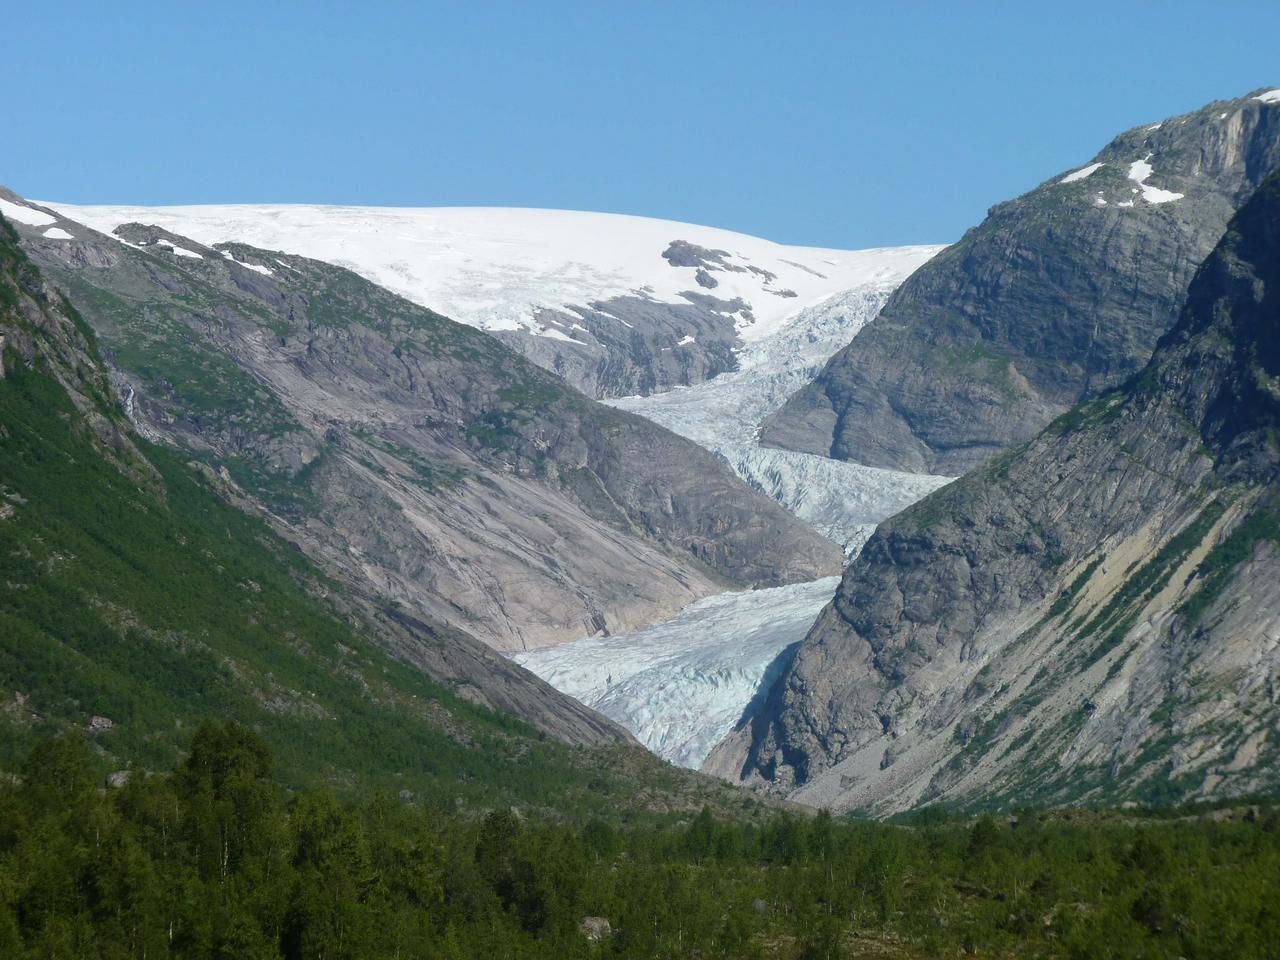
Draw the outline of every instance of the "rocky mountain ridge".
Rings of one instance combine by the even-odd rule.
[[[138,429],[191,450],[224,484],[230,496],[256,502],[277,518],[301,546],[331,571],[403,606],[405,615],[450,624],[504,650],[635,628],[664,618],[691,601],[734,584],[770,585],[830,574],[839,568],[839,549],[744,485],[708,452],[641,419],[594,404],[485,334],[422,309],[337,266],[238,244],[210,247],[160,228],[128,224],[112,238],[27,203],[23,208],[55,219],[63,239],[37,226],[21,229],[25,247],[94,325]]]
[[[840,587],[756,715],[718,748],[709,767],[816,805],[887,812],[933,802],[978,806],[1191,799],[1275,790],[1280,757],[1280,339],[1280,180],[1277,173],[1244,206],[1191,285],[1184,313],[1139,376],[1058,418],[1039,436],[885,522],[845,573]]]
[[[1157,341],[1176,321],[1192,275],[1223,234],[1228,220],[1269,172],[1280,166],[1280,97],[1257,90],[1242,98],[1211,103],[1198,111],[1127,131],[1114,139],[1086,165],[1057,175],[1023,196],[994,206],[985,220],[902,284],[877,318],[806,387],[763,424],[764,444],[898,470],[958,475],[1036,434],[1047,423],[1081,400],[1115,386],[1143,367]]]

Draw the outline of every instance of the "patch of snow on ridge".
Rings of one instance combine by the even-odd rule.
[[[199,259],[204,259],[203,255],[164,240],[159,246],[169,249],[175,255],[181,257]]]
[[[243,268],[268,276],[274,276],[273,271],[263,265],[253,264],[237,260],[229,250],[223,250],[222,254],[225,259],[234,263]]]
[[[143,207],[54,205],[67,216],[107,233],[129,220],[156,225],[208,245],[230,240],[307,256],[347,267],[398,294],[459,321],[490,330],[512,330],[533,322],[539,309],[572,309],[619,296],[640,295],[664,303],[688,303],[685,293],[699,291],[696,266],[674,266],[662,256],[674,241],[681,240],[712,253],[723,251],[725,268],[714,270],[716,296],[729,302],[740,297],[749,307],[752,320],[737,317],[738,334],[749,342],[775,333],[796,312],[846,288],[899,275],[904,249],[850,251],[789,246],[726,230],[649,218],[600,213],[512,208],[392,208],[278,205]]]
[[[42,236],[50,239],[65,240],[70,240],[74,239],[73,235],[62,229],[57,227],[53,227],[43,232]]]
[[[628,728],[649,749],[675,764],[697,769],[716,745],[728,734],[769,679],[781,653],[804,637],[818,614],[834,594],[840,578],[832,577],[816,581],[763,590],[719,594],[693,603],[671,620],[628,634],[588,639],[518,654],[513,659],[549,683]]]
[[[1280,103],[1280,89],[1272,89],[1252,98],[1265,104],[1275,104]]]
[[[41,211],[0,198],[0,212],[5,218],[30,226],[48,226],[57,222],[55,217]]]
[[[539,335],[548,337],[552,339],[575,343],[578,341],[559,330],[551,327],[539,327],[532,331]]]
[[[1128,178],[1135,183],[1141,191],[1144,200],[1152,204],[1158,204],[1182,199],[1184,195],[1152,186],[1146,182],[1154,171],[1149,161],[1153,154],[1148,154],[1144,159],[1131,163]]]
[[[1099,169],[1106,164],[1101,162],[1097,162],[1075,171],[1058,180],[1060,184],[1065,184],[1079,181],[1087,178]]]

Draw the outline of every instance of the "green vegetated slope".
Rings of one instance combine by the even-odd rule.
[[[449,802],[646,806],[650,792],[673,805],[686,790],[697,804],[711,788],[629,747],[572,750],[509,715],[474,705],[414,667],[390,657],[339,614],[334,585],[264,524],[227,504],[173,451],[138,440],[110,401],[88,329],[20,254],[7,224],[0,225],[0,334],[5,338],[0,408],[0,767],[13,771],[37,738],[62,729],[98,727],[91,733],[101,773],[135,763],[147,768],[170,768],[201,718],[232,717],[261,731],[277,753],[281,778],[289,785],[390,786]]]
[[[1272,956],[1280,936],[1280,809],[1266,804],[1158,817],[1145,812],[1036,814],[967,823],[937,816],[892,825],[778,815],[753,824],[723,820],[706,810],[679,823],[618,828],[596,818],[564,824],[497,809],[481,817],[376,793],[342,804],[328,789],[288,795],[273,778],[270,750],[244,727],[202,727],[172,774],[135,777],[117,790],[98,791],[90,753],[76,737],[43,743],[28,758],[20,785],[0,784],[0,953],[7,958],[315,958],[361,960],[401,958],[771,958],[918,957],[1231,958]]]

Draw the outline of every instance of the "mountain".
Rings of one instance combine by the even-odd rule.
[[[821,371],[822,365],[876,315],[898,284],[940,248],[910,247],[884,251],[887,266],[891,263],[897,275],[858,285],[797,313],[779,330],[747,346],[738,355],[739,369],[695,385],[645,397],[621,398],[607,401],[611,405],[641,415],[696,442],[717,455],[749,485],[771,497],[831,539],[843,545],[847,555],[857,551],[878,523],[951,479],[867,467],[822,456],[761,446],[757,425],[784,404],[787,398]]]
[[[130,223],[109,237],[11,195],[7,203],[31,221],[20,228],[27,251],[67,293],[95,329],[138,430],[188,451],[221,480],[227,498],[253,503],[334,576],[400,604],[398,616],[447,623],[506,651],[598,634],[627,631],[665,618],[695,599],[735,586],[772,586],[837,573],[840,549],[739,480],[707,451],[642,419],[595,403],[479,330],[447,320],[334,265],[237,243],[211,248],[160,228]]]
[[[628,742],[626,732],[455,630],[422,622],[407,630],[356,596],[346,596],[267,527],[219,500],[206,476],[169,450],[137,437],[115,399],[94,338],[81,316],[23,255],[9,223],[0,219],[0,668],[5,680],[0,721],[0,766],[10,771],[36,738],[73,725],[89,729],[99,756],[116,765],[171,763],[201,718],[232,717],[259,728],[278,749],[286,778],[293,784],[347,781],[358,776],[386,784],[399,776],[406,788],[473,792],[453,781],[456,774],[484,777],[496,792],[530,795],[501,767],[526,754],[569,781],[578,780],[566,753],[545,735],[596,748]],[[370,635],[396,645],[399,658],[388,657]]]
[[[402,807],[471,816],[472,811],[512,806],[557,820],[601,816],[616,819],[704,810],[753,817],[765,809],[725,783],[674,768],[641,749],[622,728],[548,685],[470,636],[441,624],[417,620],[332,580],[262,521],[225,502],[216,477],[184,453],[139,437],[116,400],[93,332],[63,294],[29,261],[0,208],[0,678],[0,769],[6,789],[36,769],[65,792],[69,768],[49,759],[77,749],[88,757],[87,794],[98,797],[106,771],[113,786],[159,783],[160,777],[133,775],[166,770],[190,750],[206,720],[219,726],[203,739],[227,737],[228,721],[253,729],[274,753],[277,782],[290,791],[325,787],[351,798],[398,796]],[[58,817],[67,811],[61,791],[49,809]]]
[[[338,264],[415,303],[494,334],[518,352],[596,398],[648,394],[695,383],[736,368],[736,351],[776,330],[791,314],[832,294],[886,275],[882,251],[847,251],[792,247],[724,230],[646,218],[587,212],[498,208],[387,208],[253,205],[162,207],[79,206],[53,203],[66,216],[108,233],[127,221],[154,224],[209,245],[234,240]]]
[[[994,207],[982,224],[932,260],[897,290],[878,318],[761,428],[764,445],[825,455],[879,467],[947,475],[963,474],[1006,448],[1028,440],[1055,417],[1087,397],[1116,386],[1144,366],[1158,338],[1174,324],[1193,273],[1221,237],[1232,214],[1280,162],[1280,90],[1210,104],[1201,110],[1120,134],[1085,166],[1057,175],[1021,197]]]
[[[756,714],[721,745],[708,768],[745,776],[810,804],[892,811],[925,803],[1034,805],[1233,796],[1276,789],[1280,780],[1280,406],[1280,177],[1278,172],[1244,206],[1191,284],[1184,312],[1138,377],[1066,413],[1036,437],[884,523],[844,574],[839,589]]]

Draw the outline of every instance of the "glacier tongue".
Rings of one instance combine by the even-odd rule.
[[[643,416],[697,442],[719,456],[749,484],[775,499],[828,537],[842,544],[852,557],[874,530],[875,525],[948,482],[950,478],[897,472],[801,453],[761,447],[756,437],[759,423],[814,377],[828,358],[850,341],[877,314],[902,277],[898,281],[870,283],[836,294],[819,304],[800,311],[775,335],[749,345],[739,354],[739,370],[690,387],[650,396],[605,401]]]
[[[515,655],[515,660],[556,687],[622,724],[655,753],[683,767],[698,768],[721,739],[729,733],[766,680],[781,654],[804,637],[816,616],[833,595],[840,578],[831,578],[770,589],[719,594],[693,603],[671,620],[628,634],[587,639]]]
[[[773,589],[726,593],[693,603],[672,620],[629,634],[588,639],[517,655],[516,660],[558,688],[618,721],[656,753],[679,765],[698,768],[769,683],[786,649],[801,640],[836,588],[838,577]],[[805,454],[759,447],[757,425],[805,383],[879,311],[897,283],[878,281],[845,291],[797,313],[779,332],[746,346],[739,355],[739,370],[690,387],[661,394],[610,401],[615,406],[646,417],[701,444],[725,460],[746,482],[765,492],[854,553],[872,533],[877,523],[947,482],[950,478],[899,473]]]

